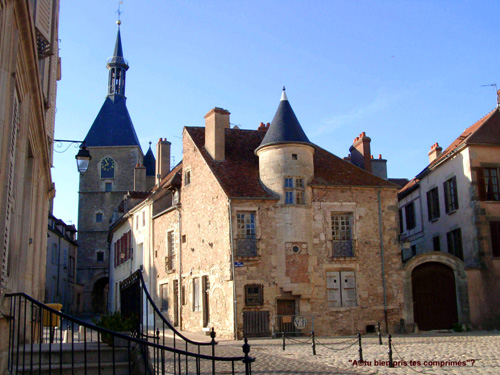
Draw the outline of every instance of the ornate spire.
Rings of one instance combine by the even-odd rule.
[[[116,95],[125,96],[125,84],[126,72],[129,68],[127,60],[123,57],[123,53],[121,39],[120,29],[121,21],[119,20],[117,21],[118,27],[117,36],[115,46],[114,53],[112,57],[108,59],[107,63],[107,67],[109,71],[108,90],[108,96]]]

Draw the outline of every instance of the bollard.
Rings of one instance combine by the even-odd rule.
[[[282,335],[282,350],[285,351],[286,346],[285,337],[285,333],[283,330]]]
[[[248,344],[248,340],[245,336],[244,341],[244,345],[242,346],[244,354],[244,358],[243,361],[245,364],[245,373],[246,375],[250,375],[251,373],[251,363],[253,360],[248,355],[250,351],[250,345]]]
[[[379,345],[382,345],[382,341],[380,327],[380,322],[378,322],[377,325],[378,335],[379,341]]]
[[[215,344],[216,344],[215,340],[216,334],[214,330],[214,327],[212,327],[210,334],[211,339],[212,355],[212,373],[215,374],[215,358],[214,360],[215,354]]]
[[[388,348],[389,362],[389,367],[393,368],[394,366],[393,359],[392,354],[393,356],[392,349],[392,338],[390,334],[388,336],[389,350]]]
[[[312,345],[312,349],[313,355],[316,355],[316,351],[315,338],[314,331],[311,331]]]
[[[361,333],[358,333],[358,341],[359,349],[358,347],[359,357],[359,362],[364,362],[363,357],[362,350]]]

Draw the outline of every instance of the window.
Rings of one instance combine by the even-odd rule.
[[[457,187],[456,182],[456,177],[454,177],[444,182],[445,203],[446,213],[451,213],[455,211],[459,208],[458,203]]]
[[[491,221],[490,224],[491,241],[492,249],[492,256],[496,258],[500,257],[500,221]]]
[[[440,239],[439,235],[434,237],[433,238],[433,251],[441,251],[440,246]]]
[[[332,247],[332,257],[353,257],[354,255],[353,249],[352,232],[352,214],[346,213],[339,214],[335,213],[332,213],[331,218]]]
[[[200,305],[200,280],[199,278],[195,278],[194,280],[193,278],[193,311],[199,311],[201,310]]]
[[[104,260],[104,252],[102,251],[97,251],[96,254],[96,258],[97,262],[103,262]]]
[[[484,168],[484,178],[486,194],[486,200],[493,201],[500,201],[499,174],[499,168]]]
[[[96,213],[96,223],[102,223],[103,221],[103,214],[101,213]]]
[[[173,270],[175,269],[176,255],[174,237],[174,233],[173,231],[169,231],[168,233],[167,231],[167,249],[166,266],[166,270],[168,271]]]
[[[114,178],[115,176],[115,163],[113,159],[109,157],[104,157],[106,158],[103,158],[100,165],[101,171],[101,179],[107,179]]]
[[[403,218],[402,209],[397,210],[399,211],[399,224],[400,234],[404,232],[403,222]]]
[[[256,235],[255,216],[255,212],[238,212],[237,215],[237,256],[257,256],[257,242]]]
[[[186,243],[187,239],[186,235],[182,235],[182,243]]]
[[[71,256],[69,258],[69,263],[68,276],[70,277],[74,277],[75,273],[75,258]]]
[[[405,205],[405,209],[406,229],[409,230],[414,229],[416,226],[415,213],[414,202],[412,202],[406,206]]]
[[[185,185],[189,185],[190,184],[191,176],[190,170],[187,170],[185,173],[185,179],[184,183]]]
[[[187,302],[185,290],[185,286],[183,285],[181,288],[181,303],[182,305],[186,305]]]
[[[146,223],[145,215],[145,211],[143,211],[142,214],[142,226],[144,227]]]
[[[111,192],[112,190],[112,183],[110,182],[106,182],[105,185],[105,192]]]
[[[169,296],[168,291],[168,283],[166,283],[160,285],[160,291],[161,305],[161,309],[162,311],[166,311],[168,308],[168,300]]]
[[[135,218],[136,230],[138,230],[139,224],[139,215],[136,215]]]
[[[447,233],[448,252],[463,260],[462,240],[461,235],[461,229],[459,228],[454,230]]]
[[[51,259],[51,263],[55,265],[58,264],[58,251],[57,244],[53,244],[52,246]]]
[[[257,284],[252,284],[248,285],[245,285],[245,305],[248,306],[258,306],[263,305],[263,285]]]
[[[440,217],[439,198],[438,193],[438,189],[437,187],[427,192],[427,199],[428,215],[428,219],[429,221],[433,221],[439,218]]]
[[[297,154],[292,154],[292,160],[298,160],[298,158]]]
[[[299,177],[293,178],[295,177],[287,177],[284,179],[285,197],[285,204],[289,205],[294,204],[300,205],[305,203],[304,194],[304,183],[303,178]]]
[[[327,299],[329,307],[352,307],[357,306],[356,284],[355,279],[355,271],[339,271],[335,272],[326,272],[327,280]]]

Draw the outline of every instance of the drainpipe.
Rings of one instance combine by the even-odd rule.
[[[234,324],[233,331],[234,329],[233,338],[235,340],[237,340],[237,310],[236,287],[235,277],[234,258],[233,234],[232,217],[232,202],[230,198],[228,207],[229,213],[230,238],[231,263],[231,268],[233,284],[233,299],[234,303],[233,310],[234,308],[233,319]]]
[[[382,224],[381,201],[381,190],[379,189],[377,194],[378,198],[378,205],[379,227],[380,246],[381,256],[381,262],[382,276],[383,290],[384,312],[384,316],[386,328],[386,333],[389,333],[388,327],[388,323],[387,300],[386,286],[385,275],[385,267],[384,254],[383,237]]]
[[[181,297],[182,293],[182,268],[181,270],[182,264],[182,234],[181,230],[182,230],[181,220],[182,218],[180,209],[178,203],[176,208],[178,213],[178,234],[179,238],[178,239],[179,243],[178,260],[178,291],[177,295],[178,303],[178,319],[179,329],[182,330],[182,301]]]

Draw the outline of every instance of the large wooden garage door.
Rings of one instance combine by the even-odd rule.
[[[453,324],[458,322],[455,280],[454,274],[452,269],[440,263],[432,262],[421,264],[412,271],[412,286],[414,309],[414,318],[420,330],[447,329],[451,328]]]

